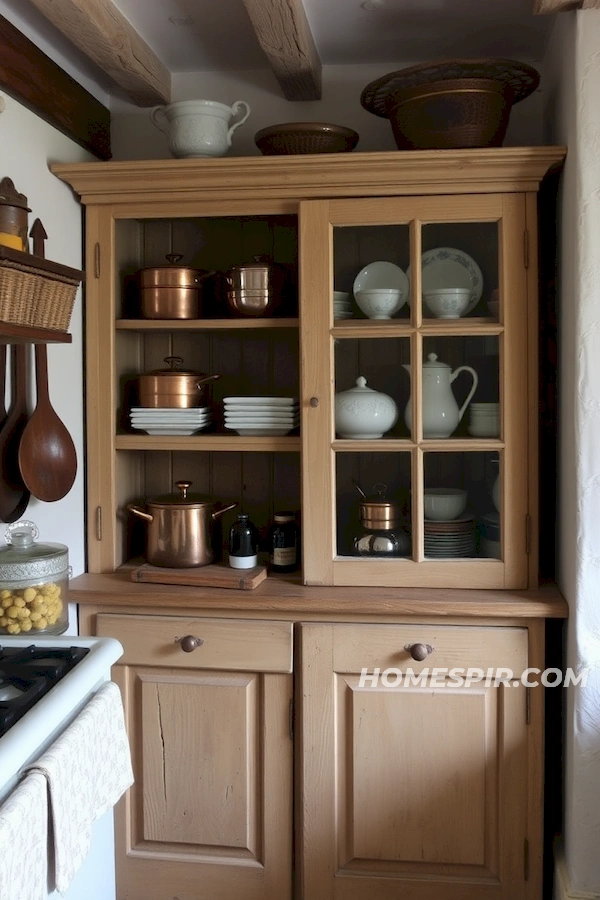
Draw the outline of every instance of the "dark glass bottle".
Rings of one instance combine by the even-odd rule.
[[[232,525],[229,535],[229,566],[235,568],[252,568],[258,564],[257,554],[259,541],[259,534],[257,529],[249,519],[248,514],[239,513],[236,522]]]
[[[274,521],[269,532],[269,563],[272,571],[281,573],[292,572],[298,568],[299,560],[299,533],[293,512],[275,512]]]

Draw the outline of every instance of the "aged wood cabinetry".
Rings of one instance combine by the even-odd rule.
[[[543,617],[565,615],[561,599],[538,591],[537,191],[543,176],[565,156],[561,147],[268,158],[132,162],[52,167],[80,193],[87,210],[88,574],[73,584],[84,633],[110,634],[123,642],[126,656],[115,671],[125,698],[137,780],[118,817],[119,900],[218,900],[233,897],[312,900],[541,900],[543,724],[542,689],[475,684],[457,687],[444,682],[360,688],[361,669],[419,667],[408,649],[415,643],[434,648],[423,665],[468,667],[543,668]],[[263,531],[277,508],[301,512],[303,571],[298,580],[270,577],[252,593],[132,584],[125,563],[144,548],[126,512],[127,503],[170,491],[178,478],[221,500],[237,500]],[[186,264],[219,272],[263,254],[286,270],[288,291],[279,311],[270,319],[233,319],[222,313],[216,292],[197,321],[140,320],[127,288],[133,271],[162,263],[167,253],[183,253]],[[131,382],[170,355],[182,356],[190,368],[222,376],[213,386],[214,429],[189,436],[135,434],[128,424]],[[496,432],[479,435],[468,410],[450,435],[431,435],[425,367],[432,355],[449,366],[448,377],[466,365],[478,375],[476,401],[499,410]],[[300,433],[253,436],[232,434],[220,424],[221,400],[232,393],[300,397]],[[356,277],[374,261],[390,264],[410,278],[406,301],[391,319],[371,320],[354,307],[351,317],[336,316],[333,291],[352,292]],[[336,430],[335,394],[350,389],[359,376],[396,403],[398,420],[380,436],[344,436]],[[359,498],[356,487],[378,496],[380,483],[395,507],[404,543],[392,558],[361,556],[356,550]],[[447,260],[447,252],[474,277],[467,313],[456,319],[435,318],[423,298],[429,263]],[[459,488],[468,505],[451,540],[425,516],[425,494],[432,487]],[[292,642],[296,651],[294,745],[289,738]],[[469,384],[452,380],[457,408],[466,402]],[[204,640],[187,653],[179,639],[187,635]],[[295,822],[295,878],[292,886],[292,803]]]
[[[537,189],[546,172],[564,158],[563,148],[543,147],[401,153],[346,154],[310,157],[134,162],[52,167],[79,192],[87,208],[88,549],[90,570],[111,572],[143,546],[125,510],[129,501],[170,491],[177,479],[193,481],[195,490],[240,503],[264,531],[276,508],[302,509],[303,573],[306,584],[506,588],[521,588],[537,584],[538,487],[537,482]],[[224,314],[217,295],[197,321],[141,320],[128,290],[131,274],[141,267],[161,264],[170,252],[181,253],[188,264],[220,272],[262,253],[287,272],[287,290],[274,319],[235,319]],[[159,367],[168,355],[180,355],[191,368],[221,375],[212,392],[216,424],[211,432],[185,436],[134,434],[127,420],[136,375]],[[282,436],[240,436],[221,426],[223,397],[238,394],[300,396],[301,432]],[[352,387],[360,376],[397,405],[397,423],[380,436],[343,437],[335,427],[334,396]],[[334,317],[333,289],[351,292],[372,263],[389,266],[404,280],[406,300],[391,319],[370,319],[355,305],[350,318]],[[451,404],[465,407],[470,375],[454,376],[466,367],[478,378],[473,402],[496,410],[496,430],[480,433],[469,406],[451,432],[441,435],[428,426],[432,403],[424,367],[436,358],[449,369]],[[398,511],[399,546],[388,559],[356,552],[360,529],[356,483],[369,495],[382,485]],[[428,488],[463,490],[466,505],[457,524],[441,527],[427,519],[424,498]],[[437,318],[426,302],[431,285],[457,287],[469,289],[469,305],[458,318]]]

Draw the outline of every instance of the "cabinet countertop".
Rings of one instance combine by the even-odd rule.
[[[568,606],[555,585],[550,583],[535,590],[475,590],[412,588],[386,588],[307,586],[302,584],[299,577],[270,576],[251,592],[219,588],[174,586],[132,582],[131,575],[134,564],[123,565],[115,574],[83,574],[70,582],[70,599],[77,603],[131,608],[140,612],[156,609],[202,609],[254,613],[341,615],[370,615],[508,618],[568,618]]]

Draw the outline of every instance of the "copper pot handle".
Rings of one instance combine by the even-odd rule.
[[[203,645],[205,643],[202,639],[192,635],[188,635],[181,637],[175,637],[174,642],[179,644],[181,649],[185,652],[190,653],[198,647]]]
[[[238,502],[233,502],[222,506],[218,505],[212,512],[211,516],[213,521],[215,520],[228,511],[238,506]]]
[[[135,515],[149,522],[153,522],[153,515],[147,512],[134,504],[127,504],[127,509]]]
[[[220,374],[214,374],[216,375],[212,375],[206,376],[196,382],[196,387],[199,387],[198,388],[205,383],[212,380],[216,380],[220,378]]]
[[[409,652],[413,660],[418,661],[423,661],[434,649],[431,645],[422,643],[416,643],[412,644],[407,644],[404,649]]]

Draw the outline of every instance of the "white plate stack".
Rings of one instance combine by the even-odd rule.
[[[334,319],[344,319],[353,317],[352,304],[349,293],[338,291],[333,291],[334,315]]]
[[[457,519],[446,521],[438,521],[424,520],[424,544],[425,556],[429,558],[462,558],[475,556],[476,546],[475,521],[473,515],[465,515]]]
[[[253,436],[269,435],[278,436],[285,435],[299,426],[299,410],[298,399],[291,397],[225,397],[223,401],[224,407],[224,423],[226,428],[235,431],[240,435]]]
[[[211,412],[208,406],[203,407],[183,408],[164,408],[132,407],[130,414],[131,425],[133,429],[143,431],[150,435],[191,435],[206,428],[211,423]]]
[[[472,403],[469,409],[469,420],[468,431],[471,436],[485,438],[494,438],[499,436],[500,432],[499,403]]]

